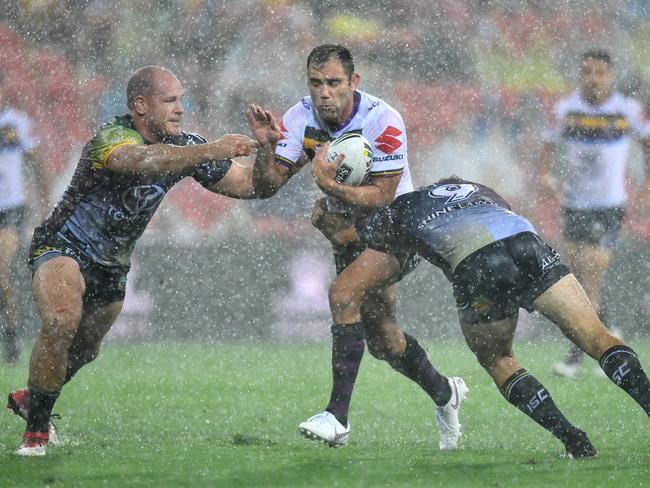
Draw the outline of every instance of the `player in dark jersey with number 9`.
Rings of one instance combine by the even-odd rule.
[[[507,400],[553,434],[565,445],[567,458],[595,457],[596,452],[585,433],[570,423],[558,409],[547,389],[518,362],[512,349],[519,308],[538,311],[555,323],[569,339],[597,361],[607,376],[634,399],[650,416],[650,383],[635,352],[610,333],[598,318],[585,293],[558,253],[540,238],[527,220],[511,211],[507,203],[492,190],[482,185],[457,178],[450,178],[399,197],[392,203],[372,213],[363,227],[337,232],[342,244],[360,239],[369,247],[343,272],[330,287],[330,299],[335,321],[349,322],[357,320],[364,295],[373,289],[396,281],[400,276],[400,264],[411,255],[417,254],[440,268],[452,284],[462,331],[469,346]],[[386,336],[384,348],[390,349],[392,338]]]

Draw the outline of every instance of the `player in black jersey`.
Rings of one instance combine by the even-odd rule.
[[[585,433],[571,424],[558,409],[546,388],[519,364],[511,349],[520,307],[538,311],[555,323],[567,337],[597,361],[607,376],[633,398],[650,416],[650,383],[635,352],[610,333],[598,318],[585,293],[558,253],[540,238],[527,220],[511,211],[507,203],[492,190],[482,185],[457,178],[450,178],[401,196],[392,203],[372,213],[364,225],[356,228],[343,224],[330,238],[345,242],[364,241],[369,248],[337,278],[330,289],[330,300],[335,322],[357,320],[364,295],[374,288],[394,282],[400,278],[401,266],[411,255],[416,254],[441,268],[453,286],[462,331],[469,346],[507,400],[517,407],[563,442],[568,458],[595,457],[596,452]],[[381,348],[389,350],[395,346],[400,335],[384,336]],[[313,161],[325,174],[327,165],[323,154]]]
[[[147,66],[137,70],[128,80],[127,91],[128,114],[114,119],[103,126],[85,146],[69,187],[48,218],[35,230],[30,253],[33,275],[32,290],[42,321],[42,327],[32,351],[29,370],[28,389],[15,391],[9,395],[9,408],[26,419],[27,425],[22,444],[15,453],[25,456],[41,456],[46,454],[48,442],[53,443],[49,430],[52,408],[62,388],[79,369],[97,357],[102,339],[118,316],[122,306],[132,250],[167,191],[177,182],[188,175],[211,191],[236,198],[253,198],[252,168],[233,164],[231,158],[250,154],[257,144],[245,135],[227,135],[208,143],[201,136],[181,131],[183,87],[175,75],[162,67]]]

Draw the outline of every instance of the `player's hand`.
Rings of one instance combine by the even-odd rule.
[[[352,228],[353,224],[350,220],[341,214],[331,213],[328,210],[326,199],[325,197],[321,197],[314,202],[311,219],[312,225],[318,229],[331,242],[340,245],[347,244],[338,238],[344,234],[342,231]]]
[[[212,157],[216,160],[228,159],[240,156],[248,156],[258,146],[258,142],[247,136],[239,134],[228,134],[223,136],[219,139],[210,143],[214,152]]]
[[[275,145],[282,137],[282,132],[279,124],[271,112],[258,105],[251,104],[245,112],[245,116],[253,134],[261,146],[269,144]]]
[[[317,150],[314,158],[312,161],[312,174],[316,183],[324,192],[329,193],[333,187],[339,184],[334,179],[336,168],[345,158],[343,154],[338,155],[334,161],[330,162],[327,161],[327,153],[329,146],[329,142],[326,142]]]

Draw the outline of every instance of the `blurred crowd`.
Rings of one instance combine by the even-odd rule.
[[[362,89],[387,100],[403,114],[409,133],[409,157],[416,186],[453,173],[489,184],[511,199],[520,211],[547,226],[552,236],[555,220],[544,205],[535,205],[532,178],[541,134],[551,103],[574,86],[580,52],[596,47],[611,50],[621,89],[646,101],[646,80],[650,80],[650,9],[645,1],[543,0],[383,0],[379,2],[340,0],[88,0],[20,0],[5,3],[0,13],[0,70],[6,74],[5,92],[12,103],[36,119],[51,169],[63,190],[84,143],[96,127],[114,115],[125,112],[125,81],[134,69],[145,64],[159,64],[176,71],[186,87],[186,129],[198,131],[209,138],[230,132],[248,132],[242,113],[249,102],[264,104],[280,115],[307,92],[305,63],[307,54],[317,43],[334,42],[346,44],[353,51]],[[179,241],[226,235],[245,226],[260,232],[293,232],[308,227],[311,203],[318,192],[305,171],[279,197],[268,201],[236,203],[196,189],[192,182],[182,184],[172,192],[149,234],[163,232]]]

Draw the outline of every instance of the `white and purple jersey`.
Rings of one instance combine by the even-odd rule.
[[[368,139],[373,148],[373,159],[370,170],[371,176],[379,176],[402,175],[396,191],[396,196],[413,190],[407,155],[406,129],[402,118],[398,112],[384,101],[361,91],[357,90],[354,95],[354,110],[350,118],[336,131],[331,131],[313,106],[311,96],[304,97],[284,114],[282,121],[283,139],[277,144],[276,157],[280,162],[291,168],[295,165],[304,151],[311,160],[314,156],[315,150],[325,142],[333,140],[347,132],[358,132]]]

